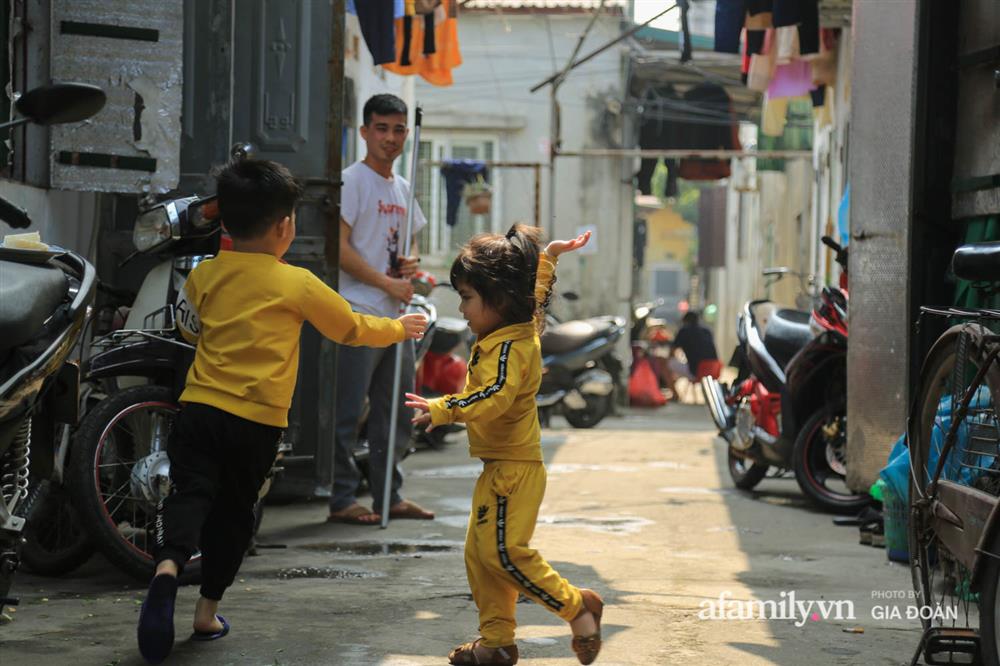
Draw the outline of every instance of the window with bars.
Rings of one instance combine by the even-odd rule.
[[[448,265],[457,252],[458,248],[479,232],[496,232],[501,218],[500,205],[500,189],[501,175],[497,169],[489,170],[489,181],[493,189],[493,203],[490,214],[473,216],[462,201],[459,205],[456,225],[449,227],[446,222],[447,199],[444,179],[441,175],[439,162],[450,159],[468,159],[488,161],[496,159],[497,138],[493,136],[437,136],[428,132],[421,138],[418,155],[418,171],[416,196],[428,222],[419,239],[421,253],[432,260],[437,260],[443,265]]]

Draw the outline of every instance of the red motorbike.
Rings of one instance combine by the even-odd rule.
[[[844,269],[839,287],[823,287],[812,313],[783,308],[765,299],[748,302],[738,320],[738,344],[729,365],[738,369],[737,379],[729,387],[708,376],[701,381],[709,412],[728,446],[729,470],[737,488],[752,490],[773,468],[779,472],[792,469],[801,489],[814,503],[827,510],[846,513],[856,512],[868,503],[867,493],[856,493],[846,485],[846,364],[848,331],[847,250],[827,236],[821,241],[836,252],[836,261]],[[789,269],[766,269],[765,276],[785,276]]]

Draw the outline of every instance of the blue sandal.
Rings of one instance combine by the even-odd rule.
[[[230,625],[223,616],[217,614],[216,617],[222,625],[222,629],[216,632],[194,631],[191,636],[191,640],[198,641],[211,641],[219,639],[227,635],[230,630]]]
[[[176,577],[163,574],[154,577],[150,585],[149,590],[141,608],[137,630],[138,645],[140,652],[146,661],[151,664],[158,664],[163,662],[171,652],[174,641],[174,631],[173,616],[178,584]]]

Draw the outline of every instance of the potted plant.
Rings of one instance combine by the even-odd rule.
[[[489,214],[491,209],[492,195],[492,188],[481,176],[477,176],[477,180],[467,183],[463,189],[463,198],[471,214],[478,215],[482,215]]]

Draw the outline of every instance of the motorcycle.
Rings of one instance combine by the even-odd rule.
[[[553,413],[559,411],[574,428],[593,428],[613,410],[616,387],[620,380],[623,367],[615,352],[615,347],[626,330],[626,323],[622,317],[604,316],[574,321],[560,322],[551,316],[541,338],[541,351],[543,364],[542,379],[536,400],[542,425],[547,426]]]
[[[738,369],[737,379],[728,387],[711,377],[702,378],[701,385],[710,414],[728,448],[728,466],[735,486],[746,491],[754,488],[768,473],[769,469],[792,470],[803,493],[818,506],[834,512],[854,513],[869,503],[867,493],[855,493],[846,486],[846,362],[848,337],[846,276],[848,251],[827,236],[821,241],[836,252],[836,261],[843,267],[842,287],[824,287],[812,312],[785,309],[765,299],[746,303],[737,323],[738,344],[729,365]],[[766,269],[765,275],[779,278],[790,273],[788,269]]]
[[[8,596],[19,564],[25,526],[36,518],[33,511],[48,488],[46,483],[31,484],[31,479],[47,479],[54,463],[55,423],[75,423],[80,372],[70,357],[81,335],[96,283],[96,270],[79,254],[57,248],[27,249],[0,247],[0,607],[17,605],[18,599]],[[78,122],[96,114],[104,105],[106,97],[100,88],[83,84],[64,83],[41,86],[22,95],[13,106],[21,117],[0,125],[0,129],[33,122],[44,125]],[[32,222],[24,210],[0,198],[0,219],[15,228],[27,228]]]

